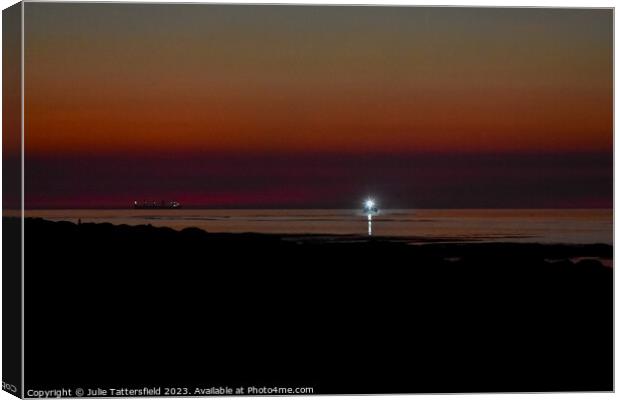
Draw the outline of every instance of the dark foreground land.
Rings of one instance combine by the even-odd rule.
[[[25,353],[26,389],[157,385],[174,387],[249,386],[314,387],[314,393],[462,392],[507,391],[609,391],[613,389],[613,294],[612,269],[592,260],[570,262],[570,257],[612,257],[611,245],[570,246],[468,243],[410,245],[378,239],[349,243],[249,234],[210,234],[193,228],[179,232],[164,228],[82,224],[28,219],[25,223]]]

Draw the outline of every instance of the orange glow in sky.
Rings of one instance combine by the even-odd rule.
[[[600,151],[612,148],[612,14],[610,10],[587,10],[334,7],[61,4],[29,3],[26,8],[26,147],[32,154],[191,151],[300,152],[483,151]]]

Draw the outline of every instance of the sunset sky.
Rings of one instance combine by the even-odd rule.
[[[26,208],[125,207],[134,199],[175,199],[189,206],[232,207],[354,207],[370,192],[390,207],[465,207],[612,207],[612,34],[612,10],[429,8],[382,7],[25,3],[25,100]]]

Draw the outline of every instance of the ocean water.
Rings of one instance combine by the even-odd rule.
[[[593,243],[613,244],[613,209],[552,210],[548,209],[507,210],[503,209],[397,210],[383,210],[372,218],[372,236],[408,238],[412,241],[437,240],[447,241],[460,240],[586,244]],[[225,210],[203,209],[181,209],[177,210],[26,210],[26,216],[43,218],[55,221],[89,222],[136,225],[148,224],[179,229],[195,227],[211,232],[222,232],[235,233],[246,232],[291,234],[354,235],[367,236],[369,232],[369,219],[359,210]]]

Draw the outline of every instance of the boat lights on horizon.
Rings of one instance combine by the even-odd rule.
[[[378,213],[378,208],[374,199],[370,198],[368,198],[364,203],[364,213],[370,216],[375,215]]]
[[[364,212],[367,216],[368,220],[368,236],[372,236],[372,216],[377,214],[378,212],[378,208],[375,201],[371,198],[369,198],[365,200],[364,205]]]
[[[135,209],[177,209],[181,208],[181,204],[176,201],[168,201],[164,200],[158,201],[149,200],[147,201],[134,201],[131,207]]]

